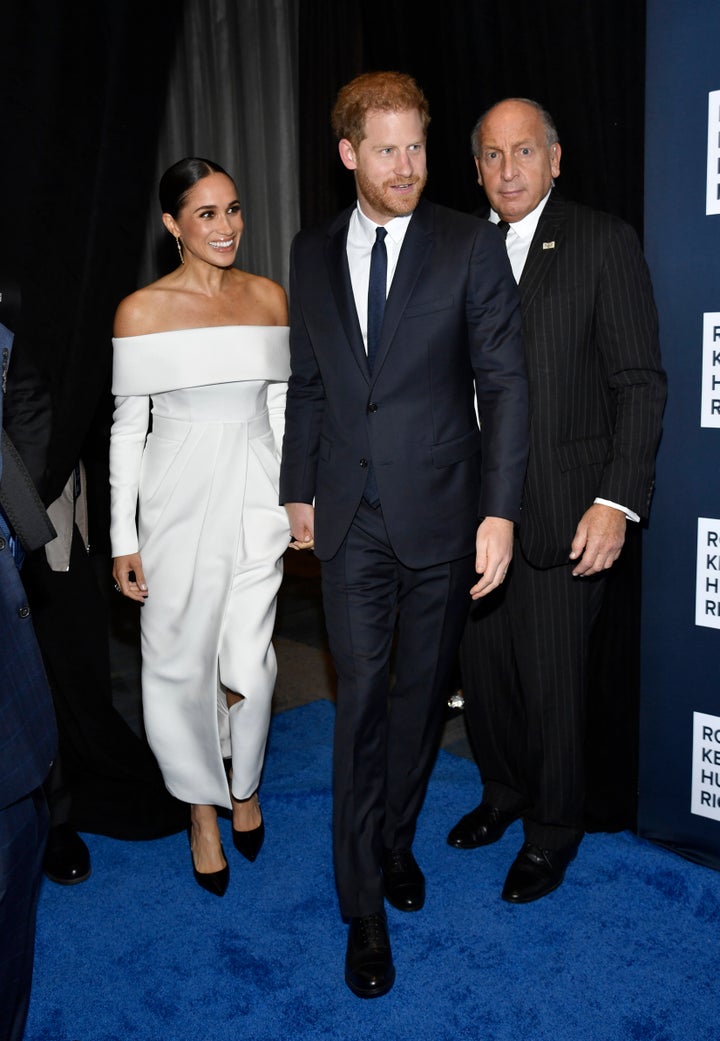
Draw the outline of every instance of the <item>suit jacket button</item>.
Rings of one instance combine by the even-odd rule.
[[[368,464],[367,460],[365,458],[361,458],[360,461],[360,467],[364,469],[365,468],[367,468]]]
[[[4,550],[6,547],[6,539],[0,536],[0,551]]]
[[[372,402],[368,405],[367,411],[371,414],[377,412],[378,407],[376,403]]]
[[[18,609],[18,616],[23,619],[29,617],[30,613],[30,609],[28,605],[24,605]]]

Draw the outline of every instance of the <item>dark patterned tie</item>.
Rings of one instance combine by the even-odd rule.
[[[372,248],[371,255],[368,295],[367,350],[369,368],[372,373],[380,340],[386,298],[387,284],[387,253],[384,240],[387,233],[385,227],[377,227],[376,232],[376,240]]]

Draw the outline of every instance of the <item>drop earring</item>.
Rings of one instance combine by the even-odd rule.
[[[185,263],[181,241],[180,237],[176,235],[176,243],[181,263],[183,264]]]

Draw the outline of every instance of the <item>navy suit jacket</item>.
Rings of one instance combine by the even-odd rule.
[[[519,283],[527,368],[531,391],[530,451],[519,535],[524,556],[537,568],[566,564],[578,522],[597,496],[618,504],[647,517],[654,481],[654,466],[666,393],[666,380],[660,357],[657,315],[647,266],[635,230],[617,217],[564,200],[554,189],[540,218]]]
[[[369,370],[350,280],[345,244],[352,206],[324,228],[299,231],[292,245],[290,279],[291,374],[287,402],[279,501],[315,503],[315,553],[322,561],[335,555],[352,522],[364,490],[369,462],[373,465],[389,539],[398,558],[408,567],[426,567],[474,553],[477,522],[486,515],[518,521],[528,442],[527,394],[518,293],[499,232],[483,220],[421,200],[409,223],[386,304],[381,341],[373,373]],[[481,420],[481,435],[474,406],[474,391]]]
[[[23,798],[44,782],[57,749],[57,732],[51,696],[20,575],[9,547],[7,520],[0,514],[0,632],[2,636],[2,649],[0,653],[0,810]],[[0,359],[3,377],[0,395],[0,427],[2,426],[4,386],[11,355],[12,333],[0,324]],[[2,473],[2,458],[0,450],[0,477]]]

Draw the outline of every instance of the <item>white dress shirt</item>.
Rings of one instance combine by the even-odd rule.
[[[378,225],[365,216],[358,203],[350,218],[346,248],[351,280],[357,313],[365,347],[367,352],[367,312],[369,277],[371,251],[376,239],[376,229]],[[383,226],[387,232],[385,242],[387,253],[387,284],[386,297],[389,292],[403,242],[412,214],[393,218]]]
[[[506,248],[516,282],[519,282],[539,220],[550,194],[549,190],[536,208],[520,220],[510,224],[506,237]],[[498,223],[500,219],[498,214],[492,209],[489,218],[492,223]]]

